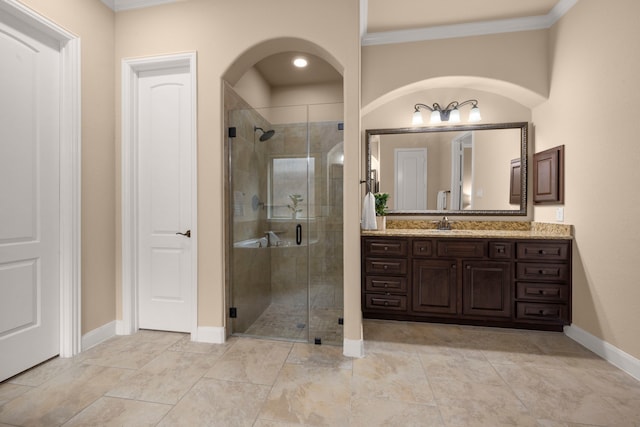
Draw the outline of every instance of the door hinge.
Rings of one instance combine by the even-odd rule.
[[[232,318],[237,318],[237,308],[235,307],[230,307],[229,312],[229,317]]]

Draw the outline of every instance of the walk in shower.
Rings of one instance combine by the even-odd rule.
[[[228,255],[227,266],[228,324],[232,334],[307,342],[342,344],[343,288],[342,240],[343,234],[343,104],[305,105],[259,109],[251,108],[227,86],[225,92],[228,167],[227,196],[227,227]]]

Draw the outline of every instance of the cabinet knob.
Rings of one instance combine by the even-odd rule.
[[[388,292],[386,292],[385,295],[388,296],[391,294]]]
[[[388,306],[389,304],[388,300],[387,302],[386,300],[384,303],[384,306]]]
[[[419,247],[421,248],[418,250],[423,251],[426,249],[424,247]]]
[[[471,266],[470,265],[466,265],[466,269],[469,270],[471,269]]]
[[[456,265],[454,264],[452,264],[451,267],[452,269],[456,269]]]
[[[386,264],[384,264],[383,267],[384,270],[387,270],[388,269],[388,265]]]
[[[545,250],[541,250],[543,249],[539,250],[539,254],[544,255],[546,254]]]
[[[388,251],[388,246],[385,246],[384,249],[386,251]]]

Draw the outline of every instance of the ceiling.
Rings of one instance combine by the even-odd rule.
[[[361,31],[363,46],[478,35],[548,28],[579,0],[385,0],[360,0],[363,20]],[[336,70],[321,59],[309,54],[303,55],[310,61],[306,69],[297,69],[291,65],[296,52],[288,52],[271,56],[255,64],[256,68],[271,86],[298,85],[341,81],[342,77]],[[151,6],[178,0],[101,0],[115,11]]]

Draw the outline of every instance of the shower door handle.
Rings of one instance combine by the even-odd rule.
[[[296,243],[297,245],[301,245],[302,241],[302,228],[301,224],[298,224],[296,227]]]

